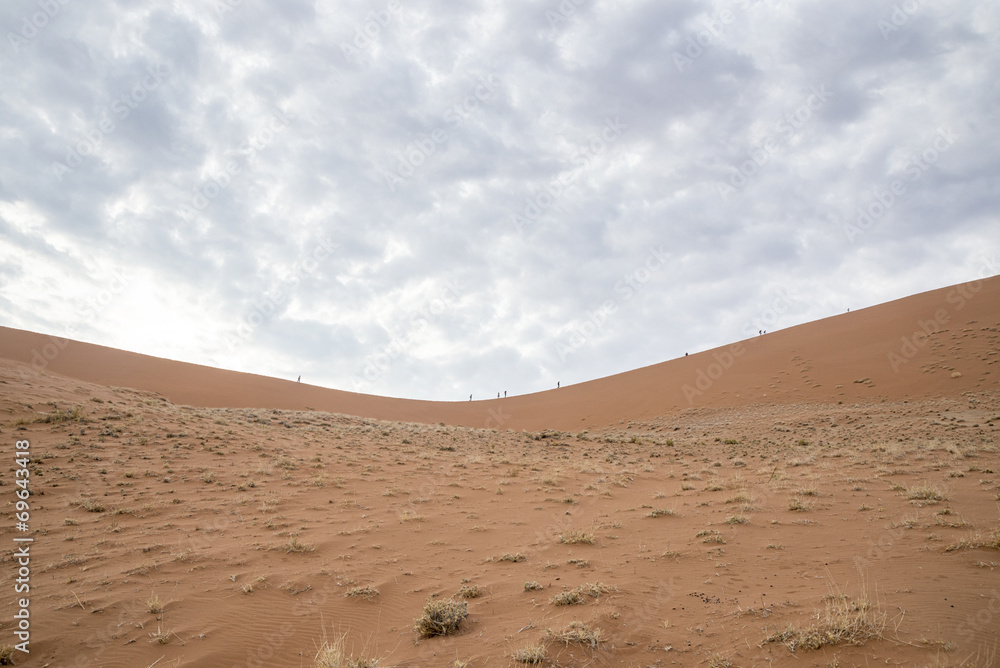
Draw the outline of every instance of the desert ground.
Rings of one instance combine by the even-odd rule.
[[[1000,277],[863,309],[589,383],[497,401],[428,402],[372,397],[176,362],[5,328],[0,329],[0,429],[9,464],[2,467],[0,642],[15,665],[128,667],[501,666],[1000,666],[1000,335]],[[17,468],[30,470],[29,531],[17,529]],[[30,537],[30,594],[16,594],[18,537]],[[20,598],[30,596],[30,655],[14,650]],[[13,457],[18,440],[31,443],[24,467]]]

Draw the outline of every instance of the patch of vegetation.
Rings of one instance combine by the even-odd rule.
[[[505,553],[499,556],[491,557],[490,562],[511,562],[515,563],[525,561],[526,557],[520,553]]]
[[[342,635],[332,643],[325,640],[318,650],[314,660],[315,668],[377,668],[380,662],[376,659],[364,658],[355,658],[348,656],[345,647],[345,637]]]
[[[415,629],[421,638],[449,635],[458,631],[463,621],[469,615],[466,601],[442,600],[428,600],[424,608],[422,616],[415,621]]]
[[[646,516],[652,518],[664,516],[673,516],[677,513],[672,509],[661,508],[659,509],[655,509],[649,512]]]
[[[602,632],[599,628],[591,629],[582,622],[576,621],[571,623],[559,632],[554,632],[550,629],[547,630],[548,637],[555,641],[561,642],[566,645],[571,644],[578,644],[595,648],[605,640],[602,636]]]
[[[347,597],[362,597],[371,600],[380,594],[379,590],[377,588],[370,586],[355,586],[348,590],[345,595]]]
[[[803,512],[810,511],[812,508],[811,504],[802,501],[796,497],[789,499],[788,508],[791,511]]]
[[[907,498],[911,500],[916,500],[928,502],[937,502],[947,500],[946,495],[933,485],[925,484],[912,487],[906,489]]]
[[[484,592],[478,585],[472,584],[464,584],[459,590],[457,594],[459,597],[467,599],[473,599],[482,596]]]
[[[886,615],[872,607],[871,602],[865,597],[852,600],[845,596],[828,596],[824,622],[802,629],[796,629],[790,623],[785,630],[772,634],[764,640],[764,644],[779,642],[785,645],[793,652],[800,648],[813,649],[842,644],[863,645],[867,640],[881,638],[886,622]]]
[[[539,643],[519,649],[514,653],[513,657],[516,662],[531,665],[540,664],[544,662],[546,655],[546,650],[543,644]]]
[[[560,534],[559,538],[561,543],[566,544],[594,544],[595,540],[595,535],[591,532],[575,530],[567,533]]]
[[[524,583],[523,587],[524,591],[534,591],[543,589],[542,585],[536,581],[529,581]]]

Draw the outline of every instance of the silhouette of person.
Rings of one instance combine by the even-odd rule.
[[[500,398],[500,393],[498,392],[497,398]]]
[[[557,381],[557,388],[558,390],[561,386],[561,382],[559,381]]]
[[[688,354],[686,351],[685,356],[688,356]]]
[[[471,393],[469,399],[471,402],[472,400],[473,395]]]
[[[504,398],[508,397],[507,396],[507,391],[504,391]]]
[[[301,375],[299,375],[297,381],[297,382],[301,382]]]

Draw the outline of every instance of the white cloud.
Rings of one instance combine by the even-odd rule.
[[[63,335],[71,326],[86,340],[192,361],[390,395],[440,399],[529,391],[613,373],[739,339],[785,294],[789,307],[767,319],[773,329],[975,277],[1000,239],[995,173],[1000,172],[994,73],[1000,69],[1000,9],[969,1],[905,3],[913,10],[893,18],[895,2],[795,3],[750,0],[533,3],[345,2],[228,3],[230,12],[192,1],[154,10],[110,0],[67,4],[29,39],[5,37],[0,75],[0,323]],[[857,215],[902,177],[907,187],[861,235],[844,234]],[[669,259],[625,298],[614,287],[662,244]],[[39,5],[18,0],[0,7],[0,26],[17,37]],[[914,178],[904,177],[943,127],[958,137]],[[117,271],[132,279],[98,314],[83,315]],[[74,151],[83,154],[67,173],[52,173]],[[572,353],[559,357],[559,345],[581,330]],[[610,298],[615,312],[594,315]],[[401,175],[391,189],[385,174]]]

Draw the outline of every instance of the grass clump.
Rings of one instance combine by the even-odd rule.
[[[556,605],[571,605],[582,604],[586,602],[586,596],[597,598],[604,594],[613,591],[617,591],[614,587],[599,583],[586,583],[575,588],[555,595],[551,600]]]
[[[736,524],[745,524],[749,522],[748,518],[744,515],[740,514],[736,514],[730,516],[726,518],[724,522],[731,525]]]
[[[345,648],[345,636],[343,635],[331,643],[325,639],[314,659],[314,668],[377,668],[380,660],[367,658],[354,658],[349,656]]]
[[[85,498],[80,504],[81,508],[88,512],[95,512],[97,513],[105,511],[105,506],[101,502],[91,498]]]
[[[157,596],[159,595],[152,594],[146,601],[147,610],[152,614],[158,614],[163,611],[164,606],[163,601]]]
[[[305,544],[300,542],[297,537],[293,536],[286,545],[285,548],[286,553],[302,553],[311,551],[315,549],[313,545]]]
[[[415,621],[415,629],[421,638],[449,635],[458,631],[462,622],[469,615],[466,601],[442,600],[428,600],[424,608],[422,616]]]
[[[524,583],[523,587],[524,591],[534,591],[543,589],[542,585],[536,581],[529,581]]]
[[[789,511],[805,512],[811,510],[812,508],[811,504],[802,501],[796,497],[792,497],[789,501],[788,506]]]
[[[484,592],[478,585],[472,584],[465,584],[460,589],[457,594],[459,597],[467,599],[473,599],[482,596]]]
[[[539,643],[519,649],[514,653],[513,657],[516,662],[531,665],[540,664],[544,662],[546,655],[546,650],[543,644]]]
[[[594,544],[595,540],[595,536],[593,533],[584,531],[575,530],[560,535],[559,538],[561,543],[566,544]]]
[[[795,629],[790,623],[785,630],[772,634],[765,639],[764,644],[778,642],[787,646],[793,652],[800,648],[813,649],[843,644],[854,645],[863,645],[867,640],[881,638],[886,622],[886,615],[873,607],[866,595],[852,600],[845,596],[827,596],[827,598],[824,622],[804,629]]]
[[[604,641],[602,635],[602,631],[598,628],[592,629],[588,627],[582,622],[577,621],[571,623],[562,630],[558,632],[554,632],[550,629],[547,630],[548,637],[555,641],[561,642],[566,645],[573,644],[578,644],[594,648]]]
[[[345,595],[347,597],[362,597],[366,599],[371,600],[380,594],[379,590],[377,588],[370,586],[355,586],[348,590]]]
[[[0,666],[7,665],[14,665],[13,661],[13,657],[15,649],[13,646],[4,644],[5,645],[0,646]]]
[[[906,494],[908,499],[934,503],[948,499],[946,495],[933,485],[923,484],[906,489]]]
[[[673,516],[677,513],[672,509],[661,508],[659,509],[655,509],[649,512],[646,516],[652,518],[664,516]]]
[[[702,543],[711,543],[724,544],[726,542],[718,531],[714,530],[702,530],[697,533],[695,537],[702,538]]]
[[[503,555],[491,557],[490,562],[507,562],[518,563],[526,560],[526,557],[520,553],[504,553]]]
[[[557,606],[564,606],[584,604],[586,599],[583,593],[578,587],[555,595],[552,597],[551,602]]]

